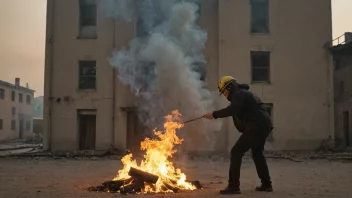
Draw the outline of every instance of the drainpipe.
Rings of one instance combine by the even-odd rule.
[[[116,101],[115,103],[116,95],[116,70],[113,66],[113,80],[112,91],[113,95],[112,108],[112,147],[114,150],[115,146],[115,109]],[[113,23],[113,47],[113,51],[115,50],[116,44],[115,45],[116,40],[115,36],[116,36],[116,23],[114,19],[112,19]]]
[[[47,3],[47,13],[46,34],[45,65],[45,86],[44,84],[45,94],[49,94],[44,96],[44,108],[48,109],[44,112],[47,114],[46,119],[46,128],[47,149],[45,150],[51,150],[52,144],[51,146],[52,140],[51,136],[52,128],[51,124],[52,122],[52,92],[53,86],[52,88],[53,82],[53,66],[54,62],[53,58],[54,50],[54,44],[55,10],[55,0],[48,0]],[[45,105],[45,101],[47,101],[46,103]]]

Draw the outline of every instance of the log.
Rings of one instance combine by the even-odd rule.
[[[141,192],[141,189],[144,188],[144,182],[140,180],[134,180],[133,183],[129,184],[125,186],[122,186],[120,189],[120,193],[123,194],[132,193]]]
[[[131,167],[128,174],[132,177],[139,179],[141,181],[143,181],[147,183],[156,184],[159,178],[158,176],[141,170]]]
[[[131,183],[133,180],[133,178],[128,178],[130,179],[126,179],[114,181],[107,181],[102,183],[102,185],[93,187],[89,187],[88,190],[89,191],[106,192],[115,192],[119,191],[121,186]]]
[[[175,193],[179,192],[180,189],[179,188],[169,184],[165,182],[163,182],[163,186],[164,185],[166,189],[171,190]]]

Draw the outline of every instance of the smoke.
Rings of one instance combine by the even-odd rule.
[[[124,49],[114,52],[110,60],[110,64],[117,69],[120,82],[131,87],[131,90],[138,99],[138,106],[144,113],[140,115],[140,119],[149,127],[160,127],[164,121],[163,117],[176,109],[180,111],[184,120],[203,115],[212,109],[214,95],[206,88],[202,78],[206,72],[206,62],[202,53],[207,39],[207,33],[197,25],[199,0],[101,0],[100,5],[107,13],[108,17],[119,18],[137,22],[137,37],[130,41],[129,49]],[[196,150],[203,147],[209,150],[213,149],[216,137],[211,133],[215,129],[219,130],[219,126],[209,126],[210,121],[205,120],[185,126],[184,131],[184,136],[187,140],[189,149]]]

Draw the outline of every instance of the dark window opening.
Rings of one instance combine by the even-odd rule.
[[[11,123],[11,130],[16,130],[16,120],[12,120]]]
[[[5,89],[0,89],[0,99],[5,99]]]
[[[12,107],[11,112],[11,113],[13,117],[16,113],[16,107]]]
[[[251,33],[269,33],[269,0],[250,0],[251,12],[251,22],[250,29]]]
[[[16,92],[14,91],[12,91],[11,96],[11,101],[15,101],[16,96]]]
[[[270,82],[270,52],[251,52],[251,58],[252,78],[252,82]]]
[[[96,88],[96,61],[79,61],[79,89],[82,90],[95,90]]]
[[[96,0],[80,0],[79,3],[79,10],[80,34],[79,38],[88,38],[92,39],[97,37],[97,27],[96,29],[97,23],[97,7]]]
[[[0,119],[0,130],[3,130],[3,121],[4,120]]]
[[[26,102],[27,104],[31,104],[31,96],[30,95],[26,95]]]
[[[22,103],[23,103],[23,94],[21,93],[19,93],[19,102]]]

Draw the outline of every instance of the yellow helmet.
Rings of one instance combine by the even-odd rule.
[[[231,76],[225,76],[223,77],[222,77],[219,83],[218,88],[220,94],[222,94],[226,88],[234,82],[236,82],[236,79]]]

